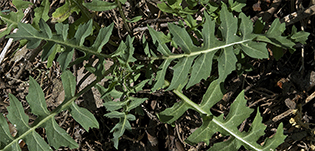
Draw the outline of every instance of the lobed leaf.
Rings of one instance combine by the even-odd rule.
[[[118,150],[119,138],[124,134],[125,130],[131,130],[131,126],[129,121],[133,121],[137,119],[136,118],[134,115],[130,114],[128,114],[116,111],[114,111],[103,115],[109,118],[119,118],[119,122],[112,128],[110,132],[113,133],[114,138],[112,140],[114,143],[114,147]]]
[[[51,30],[45,22],[42,19],[40,22],[40,27],[39,31],[33,27],[29,24],[25,24],[21,23],[18,24],[19,30],[15,33],[6,37],[15,39],[13,40],[27,39],[28,43],[27,47],[30,49],[36,48],[40,43],[43,40],[47,42],[45,46],[41,57],[44,60],[48,58],[51,55],[55,56],[56,52],[61,52],[57,60],[60,64],[63,71],[66,69],[70,63],[75,49],[79,50],[86,54],[99,56],[103,58],[107,58],[112,56],[100,53],[104,45],[108,42],[111,32],[113,28],[113,24],[100,30],[100,35],[96,38],[95,42],[91,47],[87,47],[83,45],[86,37],[92,34],[92,27],[93,21],[91,20],[87,23],[79,26],[77,31],[75,34],[74,38],[69,39],[68,36],[69,25],[60,23],[56,24],[55,28],[57,33],[56,34],[52,34]],[[83,61],[81,58],[77,60]]]
[[[32,144],[29,148],[35,151],[40,150],[42,151],[47,150],[51,150],[51,149],[48,144],[44,141],[38,133],[34,132],[35,129],[31,129],[31,128],[28,123],[29,118],[24,112],[24,110],[21,103],[18,101],[16,97],[9,93],[10,105],[7,109],[9,113],[8,113],[7,117],[12,124],[15,125],[18,132],[17,137],[13,139],[9,142],[5,142],[6,146],[4,146],[3,150],[7,150],[10,148],[17,148],[15,147],[18,143],[19,139],[19,137],[23,137],[24,141],[28,144]]]
[[[229,0],[228,2],[232,11],[241,12],[241,9],[246,6],[246,0],[235,0],[233,3],[233,0]]]
[[[277,47],[281,48],[285,48],[293,50],[296,50],[292,47],[295,45],[294,41],[290,40],[288,36],[282,36],[283,31],[284,33],[285,27],[285,23],[280,23],[279,19],[277,18],[272,22],[271,26],[268,30],[264,35],[259,35],[257,38],[258,41],[263,41],[272,44]],[[306,37],[301,39],[304,39],[309,36],[307,35],[309,34],[304,34],[302,35]]]
[[[171,61],[178,60],[173,68],[174,71],[171,83],[167,90],[175,89],[188,78],[189,80],[186,88],[190,87],[204,79],[208,78],[211,72],[213,59],[216,58],[218,62],[219,79],[224,80],[227,76],[229,74],[236,69],[235,67],[237,60],[234,51],[240,47],[245,53],[254,58],[268,58],[268,50],[265,48],[266,44],[258,43],[253,40],[258,36],[253,33],[253,24],[250,19],[241,13],[240,18],[233,17],[233,14],[229,12],[226,5],[222,3],[222,8],[220,12],[220,19],[221,23],[219,27],[220,33],[216,32],[215,21],[205,12],[205,22],[203,26],[202,33],[201,31],[204,40],[203,45],[199,47],[195,46],[186,30],[182,27],[173,24],[169,24],[169,29],[172,36],[172,42],[179,46],[183,52],[182,54],[177,54],[171,53],[165,43],[169,41],[162,39],[167,39],[163,34],[155,31],[151,28],[149,28],[150,35],[152,36],[153,41],[157,47],[157,51],[161,53],[163,57],[150,57],[153,59],[164,59],[164,61],[159,68],[156,78],[156,84],[152,90],[157,90],[164,84],[164,77],[166,72],[165,68],[169,66]],[[237,26],[240,21],[240,27]],[[219,36],[220,40],[216,37]]]
[[[179,94],[177,89],[175,93],[181,97],[183,101],[178,102],[176,103],[171,107],[166,109],[158,114],[159,119],[163,122],[166,123],[170,124],[172,123],[180,117],[189,109],[193,109],[197,111],[202,114],[204,114],[211,117],[212,113],[210,112],[210,108],[219,101],[220,101],[223,96],[223,92],[222,84],[217,80],[216,80],[211,83],[203,97],[202,102],[198,105],[192,102],[187,98],[184,97],[186,96],[181,96],[184,94]]]
[[[45,103],[45,99],[44,94],[38,83],[30,76],[30,81],[29,94],[25,97],[30,106],[31,112],[37,116],[35,120],[32,125],[29,125],[29,117],[25,114],[21,103],[11,94],[9,94],[10,104],[9,108],[7,106],[8,113],[7,117],[9,122],[10,122],[16,127],[17,133],[16,137],[11,136],[7,122],[2,114],[0,117],[0,150],[21,150],[18,143],[21,139],[26,142],[29,150],[40,151],[52,150],[51,146],[57,149],[61,146],[66,146],[72,149],[79,147],[77,143],[68,135],[66,131],[61,128],[57,123],[54,118],[59,112],[65,109],[69,108],[72,115],[87,131],[91,127],[98,127],[98,123],[92,113],[85,109],[77,106],[73,101],[79,96],[74,95],[76,86],[75,77],[69,71],[65,71],[62,75],[62,81],[65,86],[65,84],[70,85],[64,87],[66,95],[66,100],[57,108],[53,112],[48,111],[47,106]],[[35,130],[35,129],[40,127],[45,128],[47,136],[48,145],[45,141]]]
[[[204,142],[208,145],[211,138],[216,132],[220,132],[224,136],[231,136],[227,141],[216,143],[209,149],[214,150],[233,150],[238,149],[242,146],[249,150],[272,150],[282,143],[286,137],[283,133],[282,124],[278,127],[276,135],[272,138],[272,142],[266,141],[265,145],[261,146],[255,142],[259,139],[259,138],[265,134],[263,130],[267,127],[262,123],[262,118],[258,111],[249,131],[247,132],[240,132],[237,127],[252,113],[253,109],[246,107],[246,102],[247,102],[244,98],[244,91],[242,91],[231,105],[230,112],[225,119],[223,114],[218,117],[214,117],[204,116],[203,119],[203,124],[188,137],[186,141],[191,144],[195,144],[200,142]]]

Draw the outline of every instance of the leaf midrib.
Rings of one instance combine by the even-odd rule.
[[[204,53],[204,54],[214,51],[225,48],[235,45],[245,43],[249,41],[252,41],[252,38],[248,39],[245,39],[240,41],[232,42],[234,43],[225,44],[221,46],[215,47],[208,49],[203,50],[194,52],[187,54],[177,54],[168,56],[156,57],[151,57],[152,60],[165,59],[176,59],[184,57],[189,57],[202,54]]]
[[[35,35],[31,36],[23,36],[23,39],[37,39],[42,40],[49,41],[62,45],[70,47],[76,49],[80,50],[84,52],[92,54],[97,56],[106,58],[110,58],[112,57],[111,55],[107,55],[105,54],[99,53],[96,51],[92,49],[89,49],[89,47],[80,46],[69,43],[69,40],[65,41],[61,41],[51,38],[53,39],[47,38],[39,37]],[[15,37],[19,37],[21,36],[17,36]],[[52,36],[54,37],[57,35]]]
[[[261,151],[263,150],[256,147],[250,143],[246,141],[246,140],[241,137],[239,137],[236,133],[232,132],[229,128],[224,126],[224,124],[219,121],[218,117],[213,117],[212,121],[217,125],[219,126],[231,135],[237,139],[241,141],[245,144],[249,146],[251,148],[257,151]]]

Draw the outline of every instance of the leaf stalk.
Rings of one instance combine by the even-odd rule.
[[[206,116],[210,116],[211,114],[208,113],[210,112],[205,111],[200,107],[198,107],[200,106],[189,99],[189,98],[179,91],[175,89],[175,90],[172,91],[184,101],[187,103],[199,112],[206,115]]]

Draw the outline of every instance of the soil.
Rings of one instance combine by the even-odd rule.
[[[236,71],[229,75],[224,84],[227,91],[221,101],[210,110],[216,115],[223,114],[227,115],[231,104],[239,93],[244,90],[248,106],[257,110],[245,121],[239,127],[240,131],[247,131],[258,110],[262,114],[264,124],[268,127],[265,131],[266,135],[262,136],[258,143],[262,143],[266,138],[274,135],[279,124],[283,122],[284,132],[287,137],[284,142],[276,150],[314,150],[315,132],[315,83],[315,51],[314,47],[315,23],[315,16],[309,16],[287,26],[285,34],[289,34],[293,24],[300,30],[304,30],[310,33],[307,43],[298,47],[296,51],[292,53],[284,50],[284,56],[277,61],[270,52],[270,58],[261,60],[251,59],[246,62],[252,66],[252,71],[241,73]],[[209,149],[216,142],[225,141],[228,137],[223,137],[218,133],[213,136],[209,146],[202,142],[196,145],[189,145],[184,140],[203,123],[198,112],[189,110],[172,125],[161,123],[156,114],[171,106],[181,99],[171,92],[160,90],[151,94],[150,89],[145,89],[135,95],[148,98],[141,106],[143,110],[143,115],[136,114],[137,120],[131,123],[132,130],[124,133],[119,142],[119,150],[130,151],[155,151],[159,150],[182,151],[186,150],[193,151]],[[61,70],[59,65],[55,61],[49,69],[46,62],[41,61],[39,51],[23,48],[16,52],[19,46],[19,42],[13,42],[4,59],[0,64],[0,110],[4,115],[8,114],[6,108],[9,104],[8,94],[11,93],[21,101],[25,109],[25,113],[29,115],[31,124],[37,117],[31,113],[25,97],[28,93],[28,84],[29,76],[34,77],[44,91],[47,105],[49,110],[53,110],[63,101],[64,93],[60,78]],[[66,110],[55,117],[58,124],[70,134],[80,147],[76,149],[71,149],[64,147],[57,150],[94,150],[99,151],[115,150],[111,140],[112,136],[111,130],[118,121],[104,116],[107,112],[97,90],[93,88],[77,100],[77,104],[90,110],[98,120],[100,129],[91,129],[87,132],[75,121]],[[140,21],[130,24],[135,41],[135,45],[141,49],[141,39],[143,35],[148,36],[148,32],[145,28],[147,24],[152,25],[158,30],[167,32],[167,22],[176,22],[183,19],[177,16],[159,11],[155,1],[140,1],[130,0],[122,7],[128,19],[140,15],[145,16]],[[310,0],[306,0],[302,3],[298,0],[285,1],[277,0],[256,0],[247,2],[247,5],[243,8],[243,12],[254,20],[260,17],[269,24],[276,18],[282,19],[287,15],[294,12],[299,8],[307,8],[315,4]],[[111,40],[115,43],[126,39],[128,32],[124,27],[118,9],[114,9],[106,12],[97,12],[94,20],[98,22],[100,26],[107,26],[114,21],[115,26]],[[200,102],[209,84],[209,80],[203,80],[198,84],[184,91],[185,95],[196,102]],[[82,64],[71,68],[78,81],[86,74]],[[1,10],[17,11],[10,0],[1,0],[0,5]],[[65,1],[50,0],[51,6],[49,17],[56,8],[63,5]],[[90,75],[78,88],[78,91],[96,78]],[[0,40],[0,51],[9,42],[3,36]],[[70,17],[69,21],[78,19],[82,15],[73,13]],[[117,49],[107,44],[108,54]],[[25,19],[31,21],[33,17],[32,11]],[[22,150],[27,150],[27,144],[21,144]],[[37,129],[37,133],[44,134],[44,129]],[[83,54],[77,52],[74,59]],[[36,7],[40,4],[39,0],[35,0]],[[0,31],[6,26],[0,25]],[[91,58],[90,63],[97,59]],[[239,150],[245,150],[242,146]],[[111,65],[110,59],[108,65]]]

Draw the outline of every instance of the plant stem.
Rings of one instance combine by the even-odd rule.
[[[169,56],[164,56],[150,57],[151,60],[155,60],[168,59],[176,59],[180,58],[193,56],[198,55],[204,54],[221,49],[222,49],[239,44],[245,43],[253,40],[251,39],[253,38],[248,38],[250,39],[245,39],[238,41],[227,44],[224,44],[220,46],[215,47],[208,49],[201,50],[194,52],[187,54],[189,53],[179,54],[173,54]],[[148,58],[143,58],[146,59]]]
[[[179,91],[175,89],[175,90],[172,91],[184,101],[195,109],[200,113],[205,114],[208,116],[212,115],[208,112],[204,110],[197,104],[190,100],[189,98]]]
[[[128,23],[127,22],[126,16],[125,16],[123,11],[122,6],[119,0],[116,0],[116,2],[118,6],[120,14],[123,20],[123,22],[127,31],[128,31],[129,35],[133,35],[133,34],[130,28]]]
[[[179,90],[175,89],[172,91],[178,96],[185,102],[191,106],[192,107],[199,112],[203,114],[206,114],[206,116],[210,116],[211,114],[208,110],[208,112],[201,108],[199,105],[192,101],[186,96],[181,92]],[[170,82],[166,80],[165,79],[165,84],[164,84],[166,87],[170,85]]]

